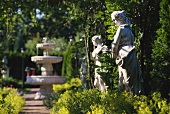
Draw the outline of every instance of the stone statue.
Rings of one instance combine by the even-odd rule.
[[[8,60],[6,56],[4,56],[2,60],[2,69],[1,70],[2,78],[6,78],[9,77],[9,69],[7,65],[8,64]]]
[[[101,66],[101,61],[100,63],[98,54],[101,52],[105,52],[107,50],[107,46],[105,45],[103,45],[101,38],[101,36],[98,36],[96,35],[92,37],[92,40],[93,44],[96,48],[93,50],[92,54],[93,60],[94,58],[95,65],[100,66]],[[94,86],[98,88],[101,92],[106,91],[108,86],[107,87],[104,81],[103,82],[101,75],[96,71],[101,68],[95,68],[95,75]]]
[[[118,26],[117,32],[116,33],[114,37],[114,40],[111,45],[113,58],[116,58],[116,64],[118,65],[119,75],[119,82],[118,86],[119,90],[123,91],[125,90],[131,92],[135,95],[138,95],[143,93],[143,89],[142,84],[143,81],[142,74],[139,63],[137,59],[136,54],[134,42],[134,37],[130,26],[130,22],[126,16],[125,15],[125,11],[113,11],[113,13],[111,15],[112,20],[116,26]]]
[[[81,62],[81,66],[79,70],[80,72],[80,76],[82,83],[82,87],[85,88],[86,88],[85,79],[86,75],[88,74],[87,70],[86,57],[86,50],[84,46],[82,49],[82,50],[85,55],[84,57],[79,59],[82,63]]]
[[[43,41],[43,43],[47,43],[49,39],[49,37],[43,37],[42,43]]]

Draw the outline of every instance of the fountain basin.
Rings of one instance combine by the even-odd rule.
[[[31,56],[31,61],[35,62],[36,63],[58,63],[62,61],[62,57],[52,56],[33,56],[32,58]]]
[[[44,85],[59,84],[63,84],[64,83],[66,78],[62,76],[27,76],[26,82],[30,84],[37,85]]]
[[[54,43],[38,43],[36,47],[36,48],[45,49],[52,49],[56,47],[56,44]]]
[[[35,95],[34,99],[36,100],[40,99],[44,99],[45,97],[53,92],[52,85],[55,84],[63,84],[65,82],[66,78],[62,76],[27,76],[26,82],[33,85],[40,85],[40,89]]]

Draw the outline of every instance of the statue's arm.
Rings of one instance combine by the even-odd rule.
[[[95,58],[97,54],[101,51],[102,47],[97,47],[97,48],[93,50],[92,55],[93,58]]]

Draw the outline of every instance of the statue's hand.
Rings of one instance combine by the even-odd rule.
[[[95,58],[96,54],[94,50],[92,53],[92,57]]]
[[[103,53],[107,53],[108,51],[108,47],[105,45],[104,45],[101,50],[102,50]]]
[[[96,58],[96,56],[99,52],[100,50],[97,48],[93,50],[92,55],[93,58]]]

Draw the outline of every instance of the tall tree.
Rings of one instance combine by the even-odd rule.
[[[169,30],[170,24],[170,1],[168,0],[162,0],[160,4],[160,9],[159,13],[160,17],[160,22],[159,20],[160,27],[157,31],[157,38],[154,42],[153,47],[153,51],[152,56],[153,62],[152,60],[153,69],[151,73],[152,79],[151,84],[152,82],[151,88],[152,86],[152,91],[159,90],[157,91],[161,91],[164,97],[168,97],[168,93],[170,93],[170,89],[167,89],[167,87],[170,87],[170,80],[169,76],[170,72],[169,67],[170,69],[170,58],[169,60],[170,52],[170,32],[170,28]]]
[[[18,31],[18,35],[16,41],[15,42],[14,49],[17,53],[18,50],[20,53],[20,49],[23,48],[24,45],[23,40],[22,32],[20,31]]]

